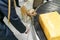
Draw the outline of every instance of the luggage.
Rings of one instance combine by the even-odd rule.
[[[39,18],[39,14],[45,13],[49,12],[56,11],[60,13],[60,4],[52,1],[49,1],[45,3],[38,8],[36,12],[37,12],[38,15],[34,18],[35,25],[35,29],[37,34],[41,40],[46,40],[46,37],[40,25],[39,24],[38,20]],[[59,0],[59,2],[60,2],[60,1]]]
[[[43,14],[40,14],[39,17],[39,21],[42,28],[46,37],[47,37],[47,40],[60,40],[60,17],[59,13],[55,11],[56,12],[51,12]]]

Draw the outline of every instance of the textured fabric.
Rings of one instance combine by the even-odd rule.
[[[20,19],[17,15],[14,7],[12,5],[11,12],[10,21],[15,28],[22,33],[24,33],[26,29],[26,28],[23,24]],[[8,15],[8,6],[7,8],[8,5],[2,0],[3,1],[0,0],[0,9],[3,14],[3,15],[7,17]],[[9,2],[7,0],[5,1]]]
[[[8,0],[0,0],[0,16],[1,14],[0,19],[0,40],[18,40],[14,35],[10,29],[4,24],[3,19],[5,15],[7,18],[8,14]],[[23,24],[20,19],[17,15],[14,7],[13,2],[10,3],[12,3],[11,8],[11,14],[10,21],[12,24],[20,33],[24,33],[26,29],[26,28]]]

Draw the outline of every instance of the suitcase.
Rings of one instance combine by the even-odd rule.
[[[37,16],[35,16],[34,21],[35,25],[34,23],[35,27],[35,29],[37,34],[40,39],[41,40],[47,40],[47,39],[40,25],[39,24],[38,20],[39,16],[39,14],[44,13],[55,11],[59,12],[60,14],[60,3],[52,1],[49,1],[45,3],[38,8],[36,12],[37,12]],[[59,0],[59,2],[60,2],[60,1]]]

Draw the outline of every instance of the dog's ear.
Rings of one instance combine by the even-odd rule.
[[[34,0],[33,5],[34,10],[36,8],[40,5],[43,4],[44,0]]]

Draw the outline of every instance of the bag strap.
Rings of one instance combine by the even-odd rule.
[[[11,10],[11,0],[8,0],[8,22],[10,22],[10,18]],[[14,0],[14,7],[16,7],[16,1]]]
[[[11,0],[8,0],[8,23],[10,21],[10,17],[11,9]]]

